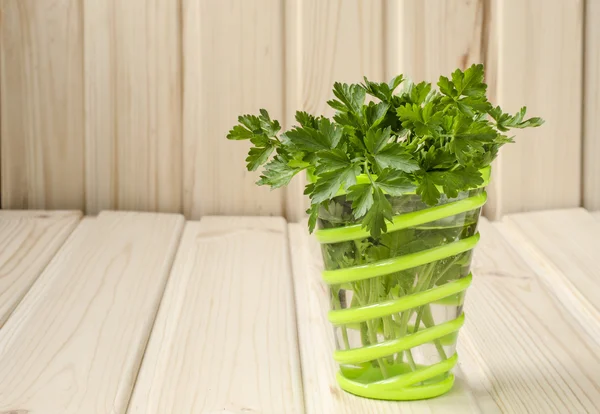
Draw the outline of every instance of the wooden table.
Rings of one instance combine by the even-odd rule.
[[[329,295],[320,278],[319,248],[301,224],[288,224],[281,218],[207,217],[198,222],[187,222],[179,215],[144,213],[103,212],[96,218],[82,218],[80,212],[0,211],[0,414],[109,413],[318,413],[559,413],[600,412],[600,217],[579,208],[512,215],[497,223],[481,220],[481,239],[473,266],[474,281],[467,296],[467,322],[459,337],[457,382],[450,394],[428,401],[396,403],[365,400],[340,391],[334,380],[333,333],[326,319]]]

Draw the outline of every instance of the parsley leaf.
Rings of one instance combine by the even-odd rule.
[[[268,113],[265,109],[260,109],[261,114],[259,118],[261,130],[269,137],[275,137],[280,130],[281,130],[281,126],[277,120],[272,121]]]
[[[322,137],[321,137],[328,147],[329,148],[336,148],[341,138],[344,130],[337,125],[333,124],[326,118],[321,118],[318,122],[319,131]]]
[[[376,238],[387,231],[386,220],[392,222],[392,208],[390,203],[383,192],[379,187],[375,187],[373,193],[373,204],[364,217],[362,222],[362,226],[370,230],[371,235]]]
[[[430,205],[434,205],[439,201],[440,193],[436,185],[436,176],[431,173],[425,173],[422,177],[421,181],[416,189],[416,193],[419,194],[425,203]]]
[[[386,127],[388,128],[373,130],[372,128],[368,130],[364,140],[365,145],[371,154],[376,154],[387,144],[390,139],[391,135],[391,127]]]
[[[404,194],[409,193],[415,190],[415,186],[407,175],[401,171],[390,169],[386,169],[376,178],[376,185],[387,193],[393,196],[400,196]]]
[[[240,125],[235,125],[229,132],[227,136],[228,139],[233,140],[243,140],[252,138],[254,134],[253,132],[249,130],[244,126]]]
[[[308,208],[306,212],[309,216],[308,222],[309,232],[312,233],[313,232],[317,222],[319,209],[319,204],[312,204],[309,209]]]
[[[365,77],[362,84],[334,83],[333,98],[327,103],[338,112],[330,119],[300,111],[296,112],[297,125],[281,134],[281,125],[262,108],[257,115],[241,115],[226,137],[231,140],[249,140],[252,145],[246,158],[248,170],[252,171],[264,164],[264,169],[257,184],[277,188],[287,185],[294,176],[308,168],[312,182],[306,185],[305,192],[311,199],[309,227],[314,228],[320,216],[324,223],[343,225],[354,217],[376,238],[387,231],[386,223],[392,219],[391,200],[398,207],[403,202],[394,198],[415,191],[424,203],[431,205],[437,204],[443,192],[448,199],[482,184],[481,169],[490,165],[503,145],[514,141],[506,132],[512,129],[541,126],[544,121],[537,117],[526,119],[526,107],[513,115],[504,113],[500,107],[493,107],[487,99],[483,65],[476,64],[463,71],[458,69],[449,76],[440,76],[436,91],[429,82],[414,83],[400,75],[387,82],[372,82]],[[367,243],[363,256],[387,254],[383,245],[371,245]],[[337,257],[351,263],[351,259],[342,252]],[[404,82],[404,88],[398,93],[396,88]],[[365,102],[368,93],[375,101]],[[364,175],[357,185],[357,176]]]
[[[416,85],[409,82],[407,92],[410,97],[410,99],[413,104],[420,105],[425,102],[426,99],[431,90],[431,83],[422,82]]]
[[[356,183],[356,176],[361,173],[359,166],[355,164],[350,164],[345,167],[339,169],[328,171],[319,175],[318,179],[310,196],[313,204],[322,202],[335,197],[340,188],[346,189]]]
[[[404,81],[403,75],[398,75],[391,80],[387,83],[378,83],[369,81],[366,76],[364,79],[364,84],[361,84],[361,87],[370,95],[375,97],[379,99],[383,102],[390,102],[392,99],[394,90]]]
[[[273,151],[275,147],[269,143],[263,146],[259,147],[254,147],[249,150],[249,153],[246,159],[247,165],[247,169],[250,171],[254,171],[260,166],[266,162]]]
[[[387,113],[390,104],[383,102],[376,104],[371,103],[365,108],[366,121],[369,126],[369,130],[377,127],[383,122],[384,118]]]
[[[268,185],[273,188],[277,188],[288,185],[294,175],[295,175],[304,168],[295,168],[290,166],[291,161],[283,154],[277,154],[270,162],[265,165],[265,169],[257,183],[259,185]]]
[[[343,83],[335,82],[333,92],[339,101],[334,100],[328,101],[328,104],[335,109],[342,111],[348,111],[358,115],[362,114],[362,109],[365,98],[365,90],[359,85],[350,85]]]
[[[295,115],[295,118],[298,123],[303,127],[307,127],[316,128],[318,127],[317,122],[317,118],[311,115],[306,112],[301,111],[297,111]]]
[[[452,81],[457,91],[458,95],[475,96],[484,96],[487,86],[484,82],[484,70],[482,64],[474,64],[464,72],[459,69],[452,73]]]
[[[360,184],[351,186],[348,193],[347,198],[348,200],[352,201],[353,215],[356,219],[363,217],[366,213],[372,206],[374,201],[373,196],[373,187],[370,183],[368,184]]]
[[[483,180],[480,172],[475,168],[471,166],[461,167],[451,171],[444,171],[428,173],[432,180],[434,182],[442,186],[445,194],[450,198],[457,197],[459,192],[470,188],[474,188],[483,183]]]
[[[259,117],[258,117],[254,115],[243,115],[238,117],[238,122],[254,133],[260,133],[261,131],[261,125]]]
[[[343,150],[337,149],[332,149],[334,150],[321,151],[316,154],[318,158],[316,161],[317,165],[315,169],[315,174],[320,175],[326,172],[342,169],[348,167],[351,163],[347,155]]]
[[[419,170],[419,164],[399,143],[390,143],[382,150],[373,156],[374,161],[380,170],[390,167],[403,172],[411,172]]]
[[[525,120],[524,119],[526,112],[526,107],[522,107],[518,113],[513,116],[502,112],[501,108],[498,106],[489,110],[489,113],[496,122],[498,130],[505,132],[512,128],[519,128],[536,127],[541,126],[545,121],[536,117]]]

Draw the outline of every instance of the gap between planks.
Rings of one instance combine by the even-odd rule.
[[[576,208],[577,209],[553,210],[510,215],[494,225],[514,246],[523,259],[534,270],[549,293],[567,309],[596,342],[600,345],[600,269],[600,243],[597,238],[600,233],[600,216],[591,214],[586,209]]]
[[[19,211],[11,210],[0,210],[0,327],[2,327],[8,318],[54,255],[77,225],[81,217],[81,211],[55,211],[51,212],[34,210]]]
[[[203,217],[200,222],[187,223],[129,406],[128,414],[175,413],[303,413],[302,391],[286,224],[283,218],[235,217]]]
[[[326,318],[330,295],[320,279],[320,253],[315,241],[306,234],[305,225],[289,224],[290,249],[293,263],[300,350],[303,364],[303,378],[299,370],[292,291],[284,221],[272,218],[203,218],[201,223],[187,223],[128,412],[163,412],[167,408],[202,408],[203,412],[248,409],[263,412],[302,412],[302,380],[307,413],[338,412],[397,412],[399,404],[354,398],[338,388],[334,378],[336,367],[332,359],[333,332]],[[467,321],[459,340],[460,361],[456,388],[449,394],[434,400],[402,403],[403,411],[416,413],[452,409],[462,412],[518,412],[534,410],[583,412],[600,409],[598,385],[600,372],[598,344],[595,335],[598,323],[582,312],[574,292],[570,303],[560,295],[566,279],[548,280],[570,262],[544,243],[544,235],[553,234],[558,247],[569,249],[569,238],[594,227],[587,212],[578,210],[512,215],[500,223],[491,224],[482,218],[481,229],[483,235],[473,266],[476,277],[467,297]],[[72,371],[72,378],[55,377],[71,356],[59,351],[53,359],[34,366],[25,361],[27,350],[16,347],[17,342],[38,343],[44,337],[46,347],[53,348],[60,338],[43,336],[50,333],[34,328],[44,317],[62,315],[67,326],[48,325],[65,333],[74,328],[70,346],[90,346],[68,313],[61,313],[57,303],[48,297],[49,291],[71,293],[80,288],[65,284],[76,273],[63,274],[69,263],[83,266],[80,274],[93,273],[84,271],[87,264],[68,252],[88,250],[108,243],[114,254],[88,258],[97,264],[119,256],[116,238],[89,236],[132,231],[120,218],[142,216],[144,225],[135,226],[136,244],[158,231],[149,228],[158,223],[156,215],[144,213],[102,213],[103,225],[91,227],[93,219],[85,219],[41,276],[7,324],[0,339],[0,374],[14,371],[20,362],[19,384],[35,385],[42,377],[67,387],[28,395],[25,388],[6,390],[16,385],[0,380],[0,408],[15,409],[15,403],[26,401],[32,412],[73,412],[90,408],[90,396],[69,388],[69,384],[81,386],[86,380]],[[112,392],[119,413],[124,412],[158,304],[183,223],[180,216],[157,215],[171,221],[172,235],[162,259],[163,264],[148,311],[135,316],[144,328],[136,331],[136,346],[117,345],[110,358],[127,358],[123,370],[107,368],[104,382],[94,377],[105,369],[84,356],[80,363],[90,370],[86,379],[100,389],[101,400]],[[586,288],[585,270],[597,271],[590,250],[583,249],[578,262],[583,264],[571,289]],[[258,391],[243,393],[230,387],[248,376],[255,375]],[[241,354],[238,376],[223,375],[228,366],[232,348]],[[223,301],[196,301],[201,286]],[[266,354],[254,348],[264,338],[272,339],[276,338]],[[122,317],[104,326],[84,315],[91,324],[114,332]],[[201,334],[206,331],[226,340],[222,349]],[[251,319],[231,342],[229,327]],[[269,273],[261,282],[235,279],[248,274],[260,275]],[[278,264],[272,264],[265,252],[270,245],[277,251]],[[263,294],[266,301],[248,301],[247,291]],[[177,369],[195,378],[183,383]],[[525,237],[518,232],[532,225],[535,230]],[[270,324],[258,327],[262,333],[257,339],[255,329],[263,320]],[[539,265],[550,257],[554,260],[551,267]],[[232,297],[239,309],[228,312]],[[215,318],[194,319],[214,311]],[[219,260],[227,246],[233,253]],[[229,291],[216,283],[228,280]],[[273,357],[284,364],[270,367]],[[97,344],[107,356],[107,343]],[[195,352],[204,346],[205,352],[199,357]],[[589,310],[598,304],[588,299]],[[557,222],[571,224],[555,229]],[[120,312],[130,309],[121,302]],[[19,395],[8,407],[5,402]],[[104,299],[108,292],[100,286]],[[194,330],[196,321],[203,329]],[[564,315],[562,305],[571,312]],[[209,258],[198,262],[198,256]],[[259,234],[260,244],[253,234]]]

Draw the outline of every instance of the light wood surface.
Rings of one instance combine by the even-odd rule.
[[[298,355],[293,295],[285,221],[280,218],[257,218],[207,217],[198,222],[188,222],[149,344],[130,405],[129,413],[298,413],[303,413],[301,377]]]
[[[88,213],[95,214],[104,209],[114,209],[168,212],[181,212],[182,205],[181,56],[181,34],[179,5],[177,1],[115,0],[99,1],[83,0],[84,51],[85,95],[86,123],[85,128],[86,208]]]
[[[24,209],[30,208],[53,209],[81,209],[84,205],[83,120],[84,116],[83,105],[82,41],[81,2],[77,0],[1,0],[0,5],[0,110],[1,204],[3,208]]]
[[[75,413],[124,413],[126,408],[144,350],[165,285],[183,225],[182,216],[141,213],[102,213],[98,219],[84,219],[47,267],[0,332],[0,411],[34,414]]]
[[[600,210],[600,164],[598,160],[600,156],[600,2],[593,0],[587,0],[585,6],[585,24],[584,75],[583,104],[584,117],[583,130],[583,206],[591,210]]]
[[[406,1],[398,2],[392,1],[388,2],[387,24],[388,36],[396,41],[395,48],[388,57],[388,76],[393,76],[399,73],[403,73],[417,82],[425,80],[437,84],[440,75],[448,76],[457,68],[465,69],[474,63],[484,62],[487,45],[487,32],[490,22],[484,20],[486,12],[487,2],[449,1],[426,0],[417,2]]]
[[[364,75],[375,81],[386,81],[385,66],[384,0],[336,0],[330,1],[306,0],[285,0],[286,31],[285,36],[286,80],[285,91],[286,99],[285,126],[289,128],[296,124],[294,114],[298,109],[314,114],[332,116],[335,112],[325,103],[333,97],[332,89],[335,81],[350,83],[362,82]],[[288,220],[295,221],[305,217],[305,211],[308,207],[308,199],[303,193],[305,182],[304,174],[300,174],[294,180],[286,192],[285,211]]]
[[[600,255],[600,243],[598,237],[600,233],[600,223],[584,209],[569,209],[511,215],[505,218],[501,228],[507,236],[517,245],[532,268],[538,269],[545,276],[544,281],[548,290],[581,322],[600,344],[600,264],[597,259]]]
[[[547,123],[540,128],[513,132],[518,143],[504,147],[498,167],[501,178],[498,182],[501,206],[495,207],[502,215],[517,212],[553,208],[576,207],[581,203],[581,122],[572,122],[582,117],[582,68],[583,0],[561,1],[531,0],[507,0],[498,2],[499,45],[497,79],[498,84],[496,101],[505,111],[516,112],[525,104],[530,115],[543,117]]]
[[[1,327],[57,251],[78,223],[81,216],[81,212],[71,211],[64,211],[48,212],[31,210],[23,211],[0,210],[0,327]]]
[[[249,143],[229,142],[225,139],[229,129],[236,124],[238,115],[245,113],[258,113],[259,108],[267,108],[273,118],[281,120],[284,110],[284,72],[282,2],[275,0],[246,1],[230,0],[217,2],[206,0],[182,0],[184,101],[183,124],[184,212],[188,218],[197,219],[206,214],[279,215],[283,212],[284,191],[271,191],[265,187],[257,188],[254,183],[260,178],[257,172],[249,173],[244,169]]]
[[[546,287],[545,274],[531,268],[516,250],[520,248],[507,241],[495,226],[483,220],[479,227],[483,237],[477,248],[473,266],[474,280],[466,299],[465,311],[467,321],[459,340],[459,351],[462,361],[467,361],[467,365],[461,364],[470,383],[479,384],[492,395],[502,412],[519,413],[525,412],[556,413],[570,412],[574,413],[597,412],[600,408],[600,343],[593,341],[574,316],[564,311],[562,304]]]
[[[208,413],[461,413],[592,413],[600,411],[600,318],[598,308],[598,242],[600,216],[579,208],[512,215],[495,224],[482,219],[479,228],[482,235],[472,266],[474,277],[465,302],[466,323],[459,336],[455,387],[449,394],[432,400],[397,403],[361,399],[341,391],[334,380],[337,367],[332,358],[334,333],[326,317],[330,296],[320,277],[321,261],[319,245],[306,231],[306,223],[288,225],[280,218],[207,217],[184,226],[182,216],[141,213],[102,212],[98,218],[83,219],[59,250],[61,244],[80,217],[74,212],[0,212],[0,273],[28,275],[58,250],[0,331],[0,413]]]
[[[514,212],[583,206],[600,210],[600,171],[596,160],[600,155],[600,126],[596,115],[600,107],[599,2],[575,0],[398,1],[390,0],[255,0],[99,1],[89,0],[1,0],[0,5],[0,204],[5,208],[80,209],[92,215],[104,209],[179,212],[195,220],[206,214],[281,215],[294,222],[305,216],[304,176],[298,176],[287,190],[272,191],[254,185],[260,174],[243,169],[249,143],[229,142],[224,137],[241,113],[255,113],[264,106],[286,127],[294,125],[294,112],[300,109],[331,116],[327,103],[333,81],[358,82],[364,74],[375,80],[386,80],[401,71],[416,79],[436,80],[438,76],[475,62],[485,63],[489,99],[512,113],[527,104],[530,114],[547,119],[543,128],[515,132],[517,143],[505,147],[494,165],[485,214],[493,220]]]
[[[485,63],[485,79],[488,86],[487,94],[491,102],[497,102],[498,88],[502,87],[498,82],[498,44],[500,39],[499,28],[501,18],[498,0],[474,1],[453,0],[449,1],[430,0],[414,1],[403,1],[387,0],[386,5],[386,34],[387,50],[386,65],[387,79],[403,72],[415,82],[427,81],[437,85],[440,75],[448,76],[457,68],[465,69],[475,63]],[[488,197],[484,212],[488,217],[497,218],[501,217],[503,204],[501,197],[500,185],[502,178],[499,162],[495,162],[492,171],[493,179],[487,189]]]

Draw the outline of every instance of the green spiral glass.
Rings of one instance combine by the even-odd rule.
[[[472,281],[469,271],[472,250],[480,238],[476,230],[480,211],[486,200],[485,186],[489,180],[489,169],[483,170],[484,182],[480,188],[464,192],[453,198],[442,196],[437,206],[426,206],[417,195],[409,194],[398,197],[389,197],[394,215],[386,233],[375,239],[352,220],[350,203],[341,191],[320,213],[316,238],[320,242],[325,266],[322,276],[331,289],[332,308],[328,316],[336,331],[336,350],[333,357],[341,366],[336,378],[342,389],[363,397],[388,400],[410,400],[432,398],[450,390],[454,382],[452,370],[458,359],[455,349],[458,331],[465,321],[462,309],[465,291]]]

